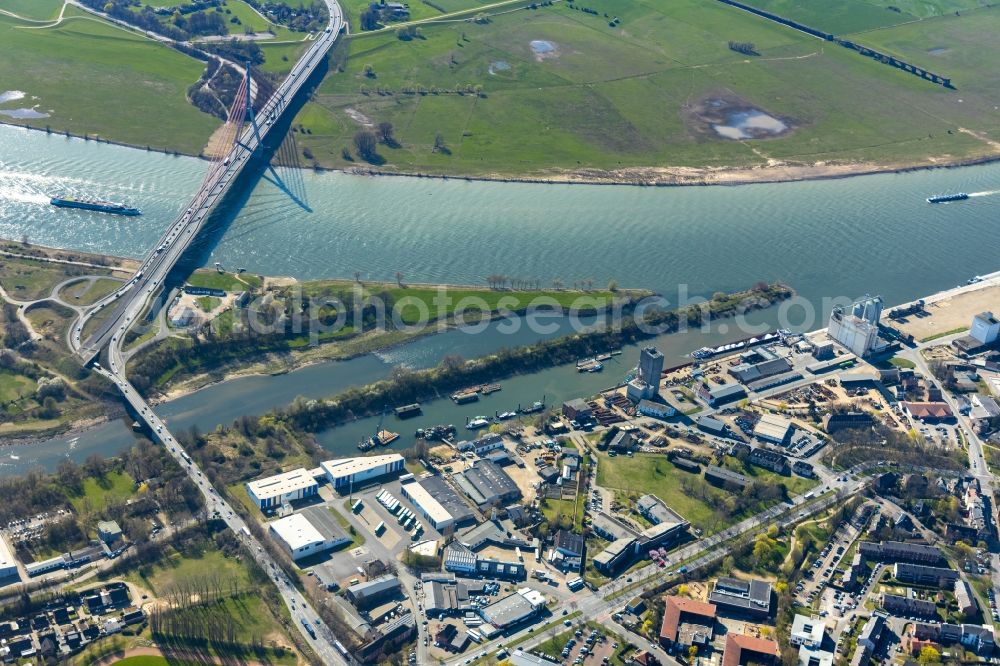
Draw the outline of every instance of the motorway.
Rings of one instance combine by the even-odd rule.
[[[141,314],[147,304],[162,287],[166,277],[200,232],[215,206],[219,203],[274,125],[287,105],[301,89],[346,25],[337,0],[325,0],[331,17],[325,31],[315,39],[275,92],[256,114],[258,124],[246,124],[234,145],[224,159],[213,164],[187,209],[168,227],[129,282],[122,288],[94,304],[76,323],[70,335],[70,347],[88,364],[109,344],[122,336]],[[115,310],[85,342],[81,341],[83,329],[91,318],[111,306]]]
[[[240,173],[287,105],[307,80],[345,26],[343,14],[337,0],[325,0],[331,17],[325,32],[314,41],[277,90],[258,113],[259,129],[249,124],[224,160],[214,164],[185,212],[168,228],[127,285],[99,302],[75,323],[71,337],[71,347],[89,363],[107,346],[108,352],[108,368],[95,364],[95,369],[117,386],[137,417],[145,423],[154,439],[163,444],[201,492],[210,511],[215,512],[246,545],[259,565],[271,576],[288,608],[295,626],[324,664],[344,665],[353,663],[352,657],[339,652],[336,638],[303,596],[291,583],[249,530],[244,521],[216,491],[160,419],[127,380],[122,348],[126,331],[142,314],[170,271],[198,234],[211,212]],[[85,344],[81,342],[82,329],[90,317],[108,307],[115,307],[114,312]]]

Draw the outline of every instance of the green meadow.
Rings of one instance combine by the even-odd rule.
[[[568,171],[658,166],[747,168],[778,160],[794,165],[865,162],[895,165],[961,160],[992,154],[1000,123],[993,110],[1000,45],[994,38],[1000,8],[988,8],[917,21],[929,8],[909,16],[858,0],[849,0],[852,9],[823,10],[827,4],[761,0],[775,10],[798,5],[804,19],[837,31],[864,31],[856,39],[912,58],[914,62],[954,78],[961,95],[831,44],[718,3],[689,0],[661,1],[589,0],[503,13],[487,23],[460,21],[422,24],[415,40],[399,40],[394,31],[354,35],[332,55],[336,66],[295,121],[312,132],[298,140],[326,167],[368,166],[355,155],[351,139],[360,128],[391,121],[399,147],[379,146],[376,166],[398,172],[545,177]],[[704,105],[718,100],[739,108],[757,108],[786,123],[789,130],[781,136],[737,141],[720,137],[701,114]],[[746,56],[728,49],[728,41],[752,42],[759,56]],[[545,40],[553,49],[540,54],[531,46]],[[345,147],[354,161],[343,159]]]
[[[204,67],[202,63],[175,50],[92,17],[73,7],[66,9],[67,20],[54,27],[38,27],[0,14],[0,79],[4,88],[25,91],[29,97],[1,107],[12,108],[37,105],[36,110],[50,114],[49,118],[18,121],[4,117],[5,121],[100,137],[140,146],[149,146],[198,154],[217,124],[216,119],[197,110],[186,99],[186,88],[199,79]]]

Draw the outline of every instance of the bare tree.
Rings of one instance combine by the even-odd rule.
[[[388,122],[380,122],[377,127],[377,132],[379,140],[386,145],[392,147],[396,146],[397,143],[394,137],[394,129],[392,123]]]
[[[368,130],[359,130],[355,135],[353,141],[358,155],[367,160],[371,160],[376,154],[377,139],[374,133]]]

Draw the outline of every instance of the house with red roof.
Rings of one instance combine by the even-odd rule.
[[[721,666],[770,666],[780,663],[780,648],[776,642],[747,635],[730,633],[727,637]]]
[[[684,648],[694,645],[702,647],[706,646],[712,641],[716,616],[716,608],[714,604],[676,596],[667,596],[660,634],[660,644],[666,648],[677,646]]]

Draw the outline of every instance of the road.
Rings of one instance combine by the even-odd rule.
[[[112,347],[111,368],[95,367],[96,371],[115,383],[137,416],[145,422],[156,440],[162,443],[200,491],[210,513],[215,513],[245,543],[255,560],[270,576],[277,586],[290,612],[296,627],[325,664],[349,664],[334,647],[334,636],[305,598],[286,578],[283,572],[264,549],[257,539],[252,536],[246,523],[218,493],[147,403],[124,378],[123,368],[116,365],[120,358],[120,350]],[[303,619],[317,631],[315,638],[302,624]]]
[[[298,93],[346,25],[337,0],[325,0],[329,9],[330,20],[326,29],[309,47],[272,96],[257,113],[258,125],[247,124],[224,159],[212,165],[202,184],[183,213],[167,229],[146,257],[133,277],[124,287],[98,302],[74,324],[70,342],[72,348],[88,364],[110,343],[114,343],[137,320],[148,303],[161,288],[166,277],[197,236],[216,205],[220,202],[282,113],[291,99]],[[81,339],[83,330],[90,319],[106,309],[113,308],[113,312],[84,343]]]
[[[970,472],[979,482],[982,495],[989,500],[991,512],[990,519],[995,530],[998,524],[998,513],[994,492],[994,479],[984,455],[983,443],[977,434],[970,418],[960,412],[958,402],[952,393],[942,389],[942,397],[951,409],[966,441]],[[933,346],[948,345],[953,340],[966,334],[962,333],[924,343],[896,355],[914,362],[921,373],[929,379],[934,377],[921,351],[925,348]]]
[[[325,55],[345,25],[342,12],[336,0],[325,0],[329,9],[330,21],[324,33],[314,41],[271,98],[257,114],[260,124],[258,132],[252,125],[245,128],[236,144],[224,160],[214,165],[186,211],[166,231],[126,286],[98,302],[75,326],[71,338],[71,346],[89,362],[104,348],[108,348],[108,368],[95,364],[95,370],[114,383],[139,419],[145,423],[155,440],[163,444],[200,491],[210,512],[215,512],[246,545],[259,565],[271,576],[288,608],[296,627],[324,664],[345,665],[353,662],[337,650],[335,637],[301,593],[294,587],[264,548],[250,533],[244,521],[218,493],[152,409],[127,380],[122,347],[126,331],[141,315],[169,272],[197,235],[212,210],[241,171],[286,106]],[[81,341],[82,330],[89,318],[111,306],[118,301],[113,314],[84,345]]]
[[[858,466],[836,478],[827,486],[831,491],[817,498],[796,497],[789,503],[780,504],[744,520],[720,532],[689,544],[670,553],[668,560],[675,565],[684,562],[689,570],[693,570],[724,558],[729,552],[728,540],[741,535],[754,532],[759,528],[772,523],[782,527],[796,523],[804,518],[833,506],[842,496],[859,492],[867,481],[857,475],[864,467]],[[663,570],[652,564],[632,572],[626,580],[627,588],[620,584],[608,584],[596,593],[579,593],[570,598],[566,604],[575,604],[575,610],[580,611],[582,617],[610,627],[612,615],[629,597],[643,593],[646,583],[656,586],[664,583],[669,577]],[[478,655],[495,653],[500,646],[526,636],[530,638],[516,647],[529,651],[548,638],[548,631],[533,635],[532,627],[526,627],[516,633],[479,645],[474,652]],[[641,649],[652,649],[657,656],[666,656],[655,644],[635,635],[630,635]],[[460,666],[469,656],[463,655],[444,661],[447,666]],[[614,627],[616,632],[629,633],[622,627]],[[673,660],[660,660],[664,663],[673,664]]]

